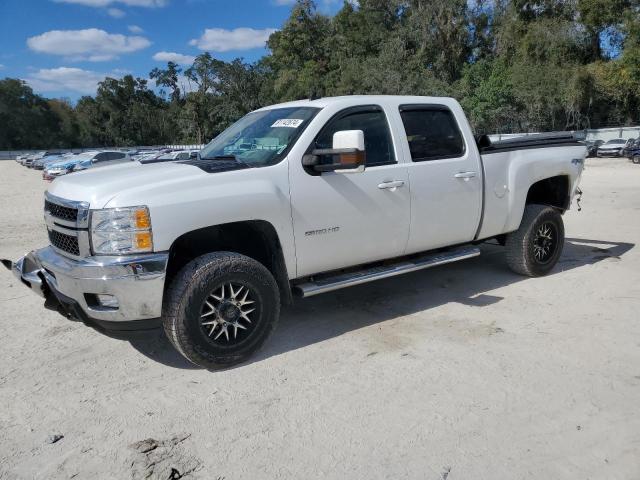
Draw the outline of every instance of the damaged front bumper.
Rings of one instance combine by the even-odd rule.
[[[50,246],[29,253],[15,262],[2,261],[23,284],[45,299],[45,307],[58,311],[69,318],[95,324],[111,330],[124,330],[142,328],[155,323],[161,316],[163,295],[168,253],[159,253],[118,257],[96,256],[76,260],[63,256]]]

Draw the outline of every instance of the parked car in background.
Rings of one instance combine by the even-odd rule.
[[[54,162],[62,158],[67,154],[61,153],[48,152],[43,156],[32,161],[31,168],[38,170],[43,170],[46,164]]]
[[[622,151],[624,148],[627,141],[626,139],[619,138],[617,139],[613,139],[606,142],[599,146],[597,150],[597,157],[618,157],[622,155]]]
[[[42,158],[48,156],[53,155],[55,154],[53,152],[43,151],[29,155],[25,160],[25,161],[24,165],[30,168],[34,167],[33,166],[33,162],[34,162]]]
[[[59,162],[52,163],[45,168],[43,172],[43,179],[48,180],[52,180],[60,176],[65,175],[74,171],[97,167],[107,166],[119,163],[128,162],[131,160],[128,154],[123,152],[112,150],[114,151],[99,151],[85,152],[72,157],[63,159]]]
[[[89,159],[85,159],[75,165],[72,171],[79,171],[92,168],[108,166],[131,161],[131,158],[128,153],[121,151],[102,151],[93,158]]]
[[[627,158],[632,159],[633,155],[631,154],[640,147],[640,137],[636,139],[629,139],[625,145],[622,151],[622,155]]]
[[[157,157],[169,151],[171,151],[167,149],[163,150],[149,150],[141,151],[137,154],[132,156],[132,160],[140,161],[141,160],[148,159],[152,159]]]
[[[45,157],[42,161],[42,171],[50,165],[72,158],[80,154],[77,153],[72,153],[67,153]]]
[[[604,140],[603,140],[597,139],[599,140],[591,140],[586,142],[587,148],[587,157],[594,157],[597,155],[597,151],[600,145],[604,144]]]
[[[138,161],[143,164],[165,162],[175,161],[182,160],[187,160],[192,159],[197,157],[198,150],[179,150],[157,155],[152,158],[139,159]]]
[[[631,151],[629,157],[634,164],[640,164],[640,142],[636,142],[636,144]]]

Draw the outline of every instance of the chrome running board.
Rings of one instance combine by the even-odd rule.
[[[475,257],[480,255],[480,249],[476,247],[466,247],[459,249],[427,254],[409,259],[402,259],[394,264],[371,267],[362,270],[346,273],[339,273],[335,275],[302,283],[294,286],[294,290],[300,297],[308,297],[376,280],[450,263]]]

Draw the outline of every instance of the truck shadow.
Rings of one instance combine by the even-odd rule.
[[[529,279],[513,273],[507,268],[503,247],[491,244],[483,244],[481,256],[465,261],[403,275],[296,301],[294,306],[283,309],[279,326],[264,348],[246,363],[232,368],[241,368],[249,364],[305,347],[398,317],[409,315],[449,303],[458,303],[469,306],[482,308],[500,302],[504,298],[484,293]],[[636,244],[574,238],[567,238],[562,256],[552,275],[605,261],[620,261],[620,257],[633,248]],[[135,348],[148,357],[165,365],[177,368],[197,368],[182,358],[165,339],[161,329],[142,335],[136,335],[126,339]]]

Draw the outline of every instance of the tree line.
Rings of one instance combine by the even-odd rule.
[[[173,143],[206,143],[239,117],[261,106],[301,98],[357,94],[398,94],[452,96],[462,103],[476,133],[571,130],[640,123],[640,0],[372,0],[346,1],[334,17],[321,13],[313,0],[297,0],[282,28],[271,35],[267,42],[268,53],[253,64],[240,59],[225,63],[204,52],[187,69],[171,62],[150,72],[148,80],[127,75],[120,79],[106,78],[98,86],[95,96],[82,96],[75,105],[60,99],[48,99],[34,93],[24,81],[7,78],[0,81],[0,149],[150,145]]]

